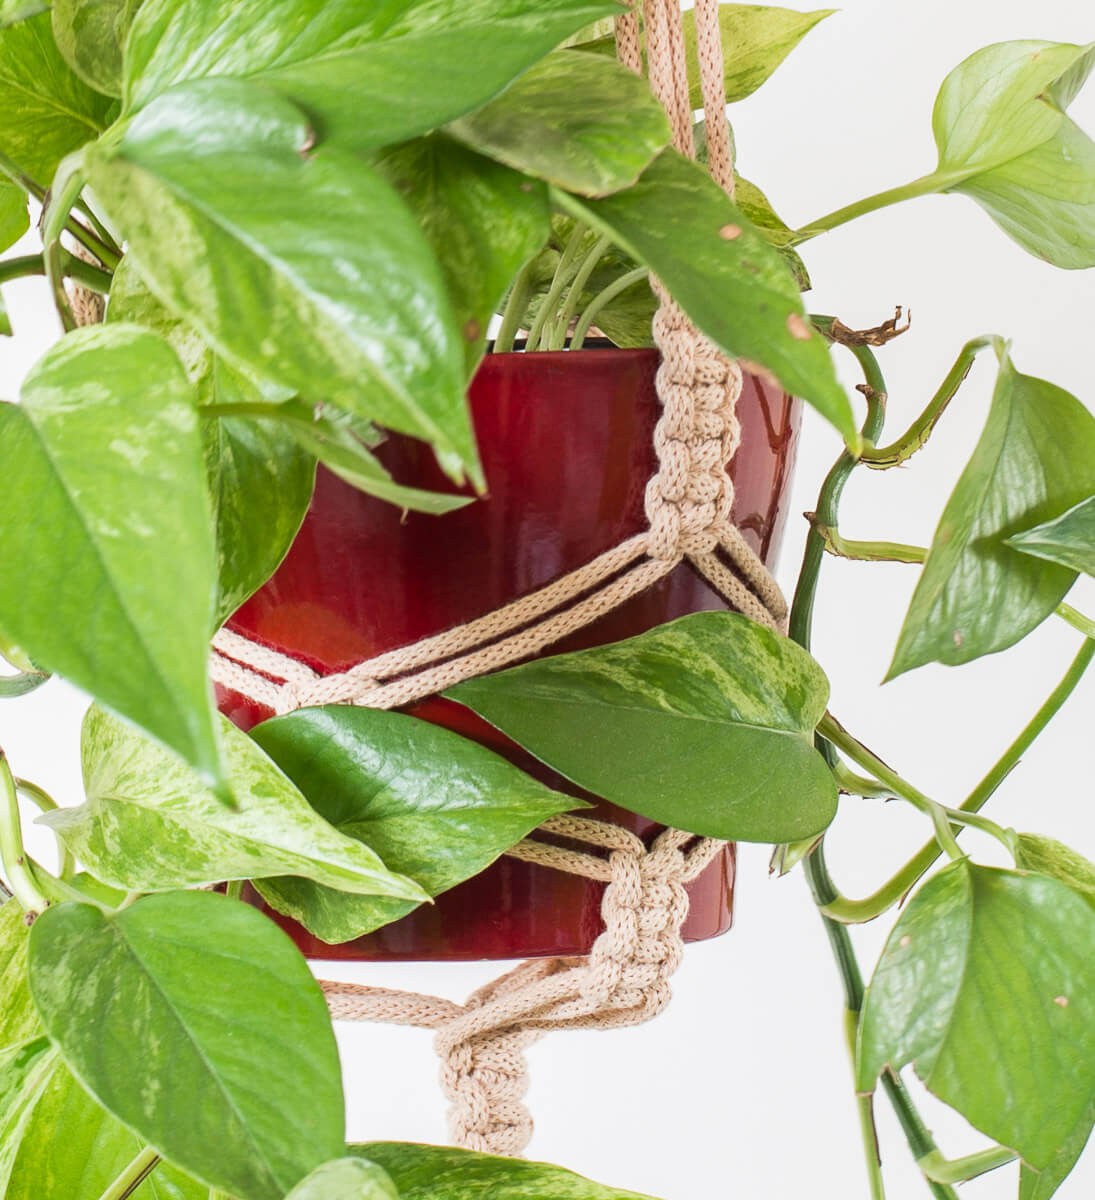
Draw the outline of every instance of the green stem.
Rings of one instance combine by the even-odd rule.
[[[918,1160],[918,1165],[927,1179],[945,1184],[962,1183],[1014,1162],[1019,1156],[1013,1151],[998,1146],[957,1159],[947,1160],[937,1149]]]
[[[836,962],[845,993],[846,1009],[855,1014],[861,1012],[864,992],[862,976],[847,928],[827,915],[825,908],[839,896],[825,861],[824,841],[821,837],[802,865]],[[808,651],[811,641],[813,609],[824,552],[823,541],[813,528],[809,531],[789,620],[789,636]],[[916,1160],[936,1149],[933,1141],[900,1079],[891,1070],[884,1072],[881,1081]],[[864,372],[868,412],[861,432],[865,438],[876,439],[881,431],[885,414],[885,382],[876,359],[868,347],[849,347]],[[839,498],[856,462],[845,449],[824,481],[817,503],[818,516],[833,526],[838,524]],[[928,1181],[935,1200],[958,1200],[952,1188]],[[822,739],[818,739],[819,749],[832,767],[838,761],[832,747]],[[811,319],[824,331],[826,320],[831,325],[832,318],[815,317]]]
[[[1070,697],[1095,655],[1095,639],[1085,641],[1061,681],[1027,724],[956,811],[967,814],[978,812],[995,792],[1023,755]],[[871,895],[859,900],[837,896],[824,907],[824,915],[843,924],[863,923],[881,915],[900,900],[935,862],[940,852],[935,840],[929,842],[889,880]]]
[[[33,803],[42,812],[56,811],[59,807],[54,799],[44,789],[29,781],[22,779],[16,779],[15,784],[18,793]],[[59,871],[62,879],[70,879],[76,869],[75,859],[62,840],[57,838],[59,861]]]
[[[980,350],[999,343],[999,339],[991,334],[970,340],[963,347],[950,371],[922,413],[898,439],[881,448],[866,445],[859,461],[874,469],[887,469],[904,463],[926,444],[937,423],[969,373]]]
[[[961,859],[966,856],[958,844],[943,807],[911,785],[846,730],[830,713],[826,713],[818,727],[818,732],[859,766],[868,770],[882,783],[891,788],[896,796],[907,801],[931,819],[936,832],[936,840],[952,859]]]
[[[501,324],[493,348],[493,353],[512,352],[516,334],[520,326],[521,319],[525,314],[532,289],[532,276],[535,259],[530,259],[519,272],[513,284],[504,310]]]
[[[22,827],[15,780],[5,753],[0,748],[0,863],[12,892],[31,920],[49,906],[49,901],[40,888],[28,861],[22,840]]]
[[[1061,603],[1055,610],[1056,615],[1064,620],[1080,632],[1088,639],[1095,639],[1095,621],[1065,603]]]
[[[0,284],[6,283],[19,278],[45,275],[45,265],[43,256],[38,254],[12,258],[4,261],[0,261]]]
[[[906,200],[935,193],[961,180],[964,176],[945,176],[934,172],[897,187],[888,189],[834,211],[806,224],[793,233],[791,245],[798,245],[864,215]]]
[[[542,348],[538,345],[545,329],[558,307],[560,298],[570,276],[573,264],[580,250],[582,240],[586,231],[584,224],[577,222],[559,260],[550,287],[530,330],[525,350],[532,351]]]
[[[104,294],[110,291],[112,277],[108,272],[84,262],[62,249],[61,254],[61,269],[63,274],[74,279],[85,287]],[[47,275],[45,257],[42,253],[0,261],[0,285],[19,278]]]
[[[14,161],[4,154],[0,152],[0,174],[37,202],[42,203],[45,197],[45,189],[28,176]]]
[[[874,1114],[873,1095],[858,1095],[856,1099],[865,1163],[867,1170],[871,1200],[885,1200],[885,1192],[881,1169],[881,1160]],[[845,1029],[846,1041],[853,1072],[855,1068],[857,1039],[860,1013],[855,1010],[845,1009]]]
[[[100,1200],[128,1200],[155,1169],[160,1161],[160,1156],[150,1148],[146,1147],[131,1161],[101,1195]]]
[[[1012,829],[1006,829],[991,819],[977,814],[964,812],[960,809],[940,806],[941,810],[951,824],[974,828],[992,837],[1006,849],[1013,860],[1017,861],[1018,857],[1017,833]]]
[[[927,550],[919,546],[885,541],[868,541],[845,539],[835,527],[815,525],[823,540],[825,551],[833,556],[860,561],[923,563],[927,556]]]
[[[593,271],[611,243],[608,237],[600,236],[584,259],[568,289],[566,298],[552,334],[550,349],[558,350],[563,348],[570,323],[586,285]]]
[[[603,309],[625,291],[647,277],[649,273],[648,269],[643,267],[624,274],[593,298],[577,321],[570,343],[572,350],[581,349],[585,339],[596,318]]]

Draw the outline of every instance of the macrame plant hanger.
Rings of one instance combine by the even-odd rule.
[[[726,470],[741,436],[734,410],[742,388],[741,368],[699,334],[657,281],[653,282],[659,305],[652,330],[662,359],[655,382],[663,410],[654,435],[659,468],[644,492],[648,528],[577,570],[468,624],[373,658],[339,674],[323,676],[296,659],[225,629],[215,637],[211,672],[216,682],[279,714],[310,705],[349,703],[388,709],[399,707],[535,654],[624,603],[687,561],[738,611],[774,629],[784,626],[787,605],[763,564],[731,522],[732,486]],[[333,1019],[396,1023],[435,1030],[453,1141],[461,1147],[519,1157],[531,1137],[532,1121],[522,1102],[528,1081],[524,1050],[550,1030],[573,1028],[611,1028],[645,1023],[663,1010],[671,997],[668,982],[683,956],[681,928],[689,907],[685,886],[712,862],[726,844],[673,829],[661,833],[650,846],[623,828],[582,817],[560,816],[539,827],[552,841],[530,837],[507,852],[520,860],[605,882],[602,932],[588,957],[529,960],[474,994],[464,1006],[430,996],[335,982],[322,983]],[[677,150],[695,158],[688,77],[679,0],[641,0],[650,85],[668,113]],[[732,196],[733,178],[717,0],[696,0],[695,17],[710,170],[716,181]],[[615,20],[619,59],[636,74],[643,68],[638,16],[633,10]],[[719,232],[730,240],[741,231],[731,224]]]

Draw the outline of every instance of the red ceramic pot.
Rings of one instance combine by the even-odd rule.
[[[470,388],[471,410],[489,489],[486,499],[445,516],[409,515],[361,493],[321,469],[309,514],[287,558],[272,579],[232,617],[228,626],[329,674],[480,616],[584,564],[644,528],[643,492],[656,467],[652,434],[660,412],[654,382],[659,356],[652,350],[589,349],[578,352],[487,355]],[[383,960],[465,960],[587,953],[600,930],[601,884],[504,857],[485,872],[383,929],[344,945],[330,947],[278,917],[311,957]],[[738,410],[743,439],[730,469],[735,488],[733,519],[762,557],[771,561],[785,520],[786,491],[798,433],[799,405],[775,388],[747,375]],[[547,652],[570,651],[625,638],[690,612],[726,608],[723,601],[692,568],[683,564],[661,582]],[[691,909],[683,934],[690,941],[724,933],[730,924],[735,858],[730,848],[690,887]],[[582,795],[463,707],[432,697],[408,710],[488,745],[553,787]],[[428,448],[412,439],[392,438],[381,448],[386,465],[401,482],[439,490],[448,488]],[[220,708],[245,730],[272,714],[234,693],[220,688]],[[659,828],[650,821],[602,803],[591,815],[618,822],[647,838]]]

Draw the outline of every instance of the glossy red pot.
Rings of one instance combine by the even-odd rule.
[[[329,673],[475,618],[574,569],[644,528],[643,489],[656,467],[652,438],[659,411],[654,382],[658,359],[654,350],[591,349],[577,352],[487,356],[470,386],[471,409],[490,494],[483,500],[445,516],[407,515],[346,485],[321,469],[309,515],[282,567],[233,617],[228,626]],[[390,926],[348,944],[327,947],[289,920],[279,919],[311,957],[385,960],[506,958],[587,953],[601,927],[599,909],[603,885],[504,857],[487,871]],[[733,518],[762,556],[771,561],[785,519],[786,491],[798,433],[799,405],[775,388],[747,375],[738,409],[743,441],[730,469],[735,488]],[[687,613],[726,606],[692,568],[682,565],[660,583],[548,651],[552,654],[620,640]],[[706,939],[730,928],[735,857],[730,849],[691,886],[691,911],[683,932],[687,940]],[[581,794],[461,706],[433,697],[409,711],[483,742],[555,788]],[[448,487],[427,447],[411,439],[393,438],[381,448],[385,463],[399,481],[441,490]],[[221,709],[245,729],[271,713],[221,688]],[[602,804],[592,815],[616,821],[646,837],[659,827],[645,819]]]

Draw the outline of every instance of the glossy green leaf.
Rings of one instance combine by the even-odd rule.
[[[75,1080],[45,1037],[27,985],[26,958],[28,931],[19,906],[12,900],[0,907],[0,1091],[0,1193],[8,1200],[39,1200],[43,1197],[62,1197],[66,1200],[97,1200],[142,1146],[136,1137],[107,1114]],[[162,1165],[155,1180],[150,1180],[134,1194],[137,1200],[208,1200],[208,1191],[173,1169]]]
[[[1095,419],[1075,397],[1049,383],[1017,372],[1004,352],[986,427],[944,510],[906,617],[887,679],[934,660],[954,666],[1009,647],[1026,635],[1051,613],[1074,581],[1075,570],[1020,553],[1006,544],[1013,534],[1055,518],[1095,491]]]
[[[315,135],[296,108],[260,87],[227,78],[187,84],[141,111],[118,140],[88,155],[88,174],[97,197],[123,233],[141,276],[161,301],[201,332],[205,341],[225,359],[316,401],[325,401],[436,445],[451,467],[456,456],[477,481],[480,476],[465,400],[463,347],[440,270],[413,216],[387,181],[358,157],[334,149],[310,150]]]
[[[1095,494],[1082,501],[1057,518],[1022,531],[1007,538],[1007,545],[1026,554],[1091,575],[1095,575]]]
[[[62,158],[99,135],[105,125],[111,100],[96,93],[74,74],[57,49],[52,36],[49,14],[43,13],[0,30],[0,131],[0,150],[43,187],[49,185]]]
[[[107,95],[120,96],[122,91],[122,53],[130,27],[141,0],[52,0],[52,29],[57,46],[76,74],[92,88]]]
[[[400,1200],[399,1194],[383,1168],[362,1158],[346,1157],[323,1164],[293,1189],[285,1200]]]
[[[153,1147],[203,1181],[246,1200],[278,1200],[316,1166],[343,1153],[343,1105],[338,1055],[324,998],[303,958],[275,925],[251,907],[208,892],[181,892],[146,898],[110,917],[89,905],[66,904],[47,910],[33,926],[30,941],[30,986],[43,1023],[71,1070],[103,1105]]]
[[[825,710],[829,685],[815,661],[791,641],[735,613],[708,612],[692,615],[615,644],[540,660],[457,685],[444,695],[465,704],[554,769],[587,790],[656,821],[710,837],[779,843],[799,840],[826,828],[836,812],[837,790],[827,766],[813,746],[813,731]]]
[[[385,145],[424,133],[487,102],[567,37],[594,19],[619,10],[607,0],[393,0],[380,7],[355,0],[275,0],[259,5],[229,0],[147,0],[131,32],[126,59],[126,108],[132,112],[180,81],[214,74],[253,78],[293,99],[315,117],[325,135],[356,148]]]
[[[12,336],[12,329],[2,294],[0,292],[0,336]]]
[[[1020,1166],[1020,1182],[1018,1200],[1049,1200],[1068,1176],[1088,1143],[1092,1129],[1095,1124],[1095,1096],[1093,1096],[1071,1132],[1064,1140],[1054,1159],[1039,1171],[1024,1163]]]
[[[314,484],[315,461],[281,422],[250,416],[204,415],[201,422],[205,466],[217,544],[218,596],[214,618],[215,629],[273,574],[292,542],[307,511]],[[201,406],[272,402],[275,398],[215,356],[194,328],[172,316],[144,285],[128,257],[124,259],[113,276],[106,323],[129,322],[157,331],[175,349],[197,391]]]
[[[7,250],[29,229],[29,216],[26,195],[19,189],[0,178],[0,252]],[[0,310],[4,304],[0,297]],[[6,332],[10,335],[10,326]]]
[[[780,257],[702,168],[673,151],[664,151],[633,187],[605,198],[589,200],[555,192],[559,205],[612,239],[655,273],[698,327],[726,352],[758,363],[774,374],[783,386],[811,403],[840,430],[851,445],[859,439],[850,402],[838,382],[825,340],[806,322],[797,284]]]
[[[37,15],[48,10],[50,6],[50,0],[0,0],[0,29]]]
[[[1095,910],[1065,884],[1044,876],[976,866],[961,859],[928,881],[907,905],[885,947],[868,992],[861,1019],[857,1067],[857,1088],[868,1093],[886,1065],[898,1070],[910,1062],[926,1085],[976,1127],[1039,1169],[1050,1164],[1070,1136],[1095,1091]]]
[[[528,71],[496,100],[448,127],[449,132],[485,155],[572,192],[592,196],[615,192],[634,183],[653,158],[670,142],[672,136],[664,110],[651,91],[648,82],[613,60],[576,51],[559,51]]]
[[[0,511],[0,540],[5,568],[0,574],[0,628],[42,668],[62,675],[178,752],[212,783],[222,783],[222,769],[207,670],[208,640],[216,588],[215,558],[194,393],[175,354],[160,337],[137,326],[78,330],[50,350],[24,381],[21,406],[0,405],[0,473],[8,500]]]
[[[791,244],[793,232],[778,215],[761,189],[739,175],[735,175],[735,202],[748,219],[770,243],[776,247],[792,274],[800,291],[810,291],[811,283],[806,266]]]
[[[481,871],[548,817],[585,805],[580,801],[549,788],[482,746],[417,718],[363,707],[332,706],[302,710],[264,722],[251,735],[294,782],[320,814],[340,831],[376,851],[390,868],[414,880],[434,896]],[[402,916],[416,906],[412,903],[338,893],[299,878],[261,880],[255,884],[273,907],[298,919],[313,933],[332,944],[350,940]]]
[[[498,1157],[465,1150],[407,1143],[373,1142],[350,1149],[383,1167],[396,1186],[400,1200],[484,1200],[488,1197],[510,1200],[652,1200],[639,1194],[600,1185],[557,1166]]]
[[[937,174],[942,189],[967,194],[983,206],[1004,231],[1027,250],[1062,268],[1083,268],[1095,265],[1095,143],[1063,113],[1095,65],[1095,44],[1084,46],[1037,41],[1015,41],[989,46],[970,56],[946,78],[936,102],[932,123],[940,156]]]
[[[444,135],[431,135],[382,152],[374,164],[399,191],[416,216],[442,268],[452,305],[465,342],[469,377],[483,352],[489,320],[518,270],[544,245],[550,229],[546,186],[470,151]]]
[[[372,850],[335,830],[313,810],[289,780],[248,737],[222,718],[222,733],[235,809],[219,803],[185,764],[95,706],[85,717],[81,750],[88,801],[80,807],[55,810],[39,819],[56,832],[96,877],[113,886],[148,892],[239,879],[286,874],[305,876],[328,885],[361,893],[421,901],[426,894],[412,881],[390,872]]]

